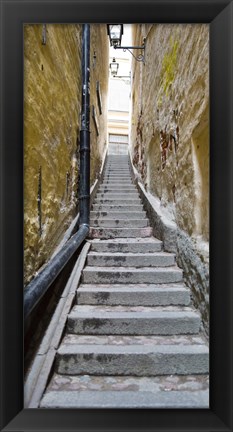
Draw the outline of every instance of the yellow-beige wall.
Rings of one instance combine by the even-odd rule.
[[[26,284],[30,281],[38,270],[50,257],[76,213],[78,201],[79,143],[81,104],[81,38],[82,26],[77,24],[47,24],[45,29],[42,24],[38,25],[24,25],[24,214],[25,218],[24,233],[24,271]],[[91,25],[90,79],[91,107],[95,106],[99,128],[98,137],[91,114],[91,183],[93,183],[99,172],[107,140],[107,123],[108,55],[108,43],[105,25]],[[96,91],[96,83],[99,79],[102,99],[102,114],[99,113]],[[40,213],[38,198],[41,194],[41,211]],[[41,43],[46,30],[46,37],[45,44]],[[40,231],[40,217],[42,230]]]
[[[156,24],[133,25],[133,44],[140,45],[146,36],[145,65],[133,61],[132,80],[133,78],[132,105],[131,152],[134,163],[141,174],[144,183],[149,191],[160,199],[161,205],[178,225],[191,236],[200,237],[207,242],[209,237],[209,26],[204,24]]]

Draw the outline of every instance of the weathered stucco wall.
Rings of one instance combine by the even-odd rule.
[[[169,220],[177,225],[178,231],[191,240],[192,247],[186,249],[185,256],[183,247],[186,243],[181,234],[177,238],[177,261],[184,268],[187,281],[193,292],[194,301],[203,311],[203,319],[207,319],[208,299],[208,285],[206,277],[208,270],[209,210],[209,26],[202,24],[156,24],[133,25],[133,44],[138,45],[146,38],[145,64],[133,62],[132,71],[132,110],[131,153],[133,162],[140,175],[146,190],[159,199],[160,209]],[[198,260],[194,259],[195,253],[205,267],[203,271],[197,265]],[[199,284],[197,288],[197,278]]]
[[[91,184],[95,181],[96,177],[99,173],[103,157],[107,144],[107,116],[108,94],[109,60],[108,62],[109,46],[109,42],[106,30],[106,24],[91,24],[91,50],[90,54],[91,68],[91,79],[90,83],[91,87],[91,96],[90,100],[91,108],[91,124],[90,122],[91,129]],[[96,87],[99,81],[99,90],[101,102],[101,108],[99,107]],[[97,121],[97,129],[93,118],[93,106],[95,110]]]
[[[46,28],[42,25],[24,25],[24,212],[25,216],[24,235],[25,252],[24,256],[25,284],[29,282],[41,266],[48,260],[77,211],[78,199],[79,151],[79,143],[81,103],[81,25],[46,24]],[[94,104],[96,111],[96,118],[99,125],[99,135],[97,135],[93,120],[91,115],[91,183],[93,183],[99,171],[107,136],[106,114],[107,110],[108,59],[108,44],[105,25],[91,25],[91,68],[90,72],[91,86],[91,108]],[[96,86],[96,80],[100,81],[102,101],[102,114],[98,111]],[[92,59],[95,51],[96,62]],[[97,46],[96,40],[100,41]]]

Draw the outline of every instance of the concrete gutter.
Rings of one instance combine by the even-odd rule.
[[[57,306],[43,339],[38,349],[31,367],[26,377],[24,391],[24,408],[38,408],[40,401],[49,379],[56,353],[62,337],[68,315],[72,307],[75,300],[77,287],[81,277],[82,270],[85,264],[87,254],[90,248],[90,243],[86,242],[84,245],[76,263]]]

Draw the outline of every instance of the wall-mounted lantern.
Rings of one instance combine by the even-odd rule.
[[[115,50],[116,49],[123,49],[124,53],[127,49],[133,57],[134,57],[136,61],[145,63],[145,56],[142,52],[138,55],[137,56],[133,54],[132,49],[135,50],[139,50],[139,49],[145,53],[145,38],[144,38],[142,46],[121,46],[121,41],[123,33],[123,24],[107,24],[107,33],[109,37],[110,42],[110,46],[113,46]]]
[[[109,66],[110,68],[111,74],[114,78],[117,75],[119,67],[119,63],[117,63],[115,58],[113,58],[113,59]]]
[[[122,46],[121,45],[121,41],[123,33],[123,24],[107,24],[107,31],[110,41],[110,45],[114,47],[114,48]]]

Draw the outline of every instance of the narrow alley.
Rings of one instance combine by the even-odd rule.
[[[208,25],[120,24],[45,25],[25,25],[25,264],[25,291],[24,302],[25,324],[25,408],[209,408],[209,117],[209,87]],[[64,36],[67,43],[64,49]]]

